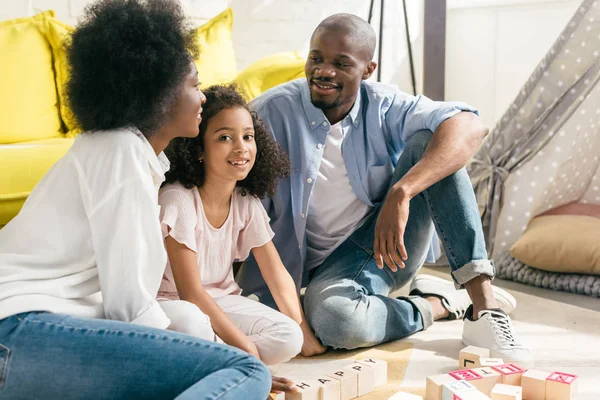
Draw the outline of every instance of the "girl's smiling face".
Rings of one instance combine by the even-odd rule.
[[[223,181],[240,181],[245,179],[251,170],[255,162],[257,149],[254,134],[254,127],[252,117],[246,109],[239,107],[235,107],[221,110],[208,121],[204,139],[204,152],[200,156],[204,164],[205,176],[206,181],[211,181],[216,178]]]

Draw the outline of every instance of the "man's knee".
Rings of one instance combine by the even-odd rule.
[[[306,306],[305,309],[307,318],[316,335],[321,341],[323,345],[335,348],[352,349],[368,346],[372,344],[373,327],[370,328],[366,326],[365,308],[361,306],[361,302],[365,300],[362,294],[356,292],[354,296],[332,294],[331,296],[316,296],[310,299],[311,293],[307,290],[305,301]]]

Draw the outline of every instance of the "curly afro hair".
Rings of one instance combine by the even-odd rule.
[[[119,128],[130,125],[137,126],[147,137],[156,132],[167,119],[179,89],[190,73],[191,62],[198,54],[198,49],[191,29],[177,0],[101,0],[88,6],[66,46],[70,69],[70,78],[66,86],[68,102],[80,128],[85,131],[94,131]]]
[[[288,157],[279,147],[255,112],[249,110],[247,103],[234,83],[230,85],[214,85],[203,91],[207,99],[202,111],[202,121],[199,128],[200,134],[194,138],[177,138],[171,141],[165,152],[171,163],[171,167],[166,176],[165,184],[178,182],[188,189],[202,186],[206,177],[203,164],[199,161],[199,157],[204,151],[204,138],[209,120],[224,109],[241,108],[248,110],[253,118],[254,134],[257,150],[255,164],[245,179],[237,182],[237,187],[243,188],[242,194],[250,194],[260,199],[274,194],[279,180],[288,176],[290,172],[290,163]]]

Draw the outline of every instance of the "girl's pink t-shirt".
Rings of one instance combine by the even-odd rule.
[[[224,224],[218,229],[212,226],[208,221],[203,210],[202,201],[197,188],[187,189],[177,182],[163,187],[159,193],[160,215],[163,238],[170,236],[196,253],[202,285],[212,298],[216,298],[231,294],[240,294],[241,290],[234,280],[232,266],[235,260],[244,261],[253,248],[262,246],[272,240],[274,234],[269,224],[270,220],[259,199],[249,194],[243,196],[241,189],[236,189],[232,196],[229,214]],[[168,261],[158,294],[158,298],[179,299],[170,263]]]

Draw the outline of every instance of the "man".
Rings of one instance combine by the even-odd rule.
[[[410,96],[391,86],[367,81],[377,67],[373,59],[376,37],[372,27],[355,15],[337,14],[323,20],[312,34],[305,70],[307,78],[286,83],[266,92],[251,103],[292,161],[291,177],[281,182],[276,195],[264,201],[275,235],[274,241],[283,261],[298,285],[307,285],[304,304],[308,321],[325,346],[350,349],[375,345],[407,336],[430,326],[434,320],[464,318],[463,344],[490,348],[494,357],[527,365],[532,361],[529,351],[517,342],[512,324],[505,312],[511,312],[516,304],[511,295],[491,285],[495,272],[492,262],[488,260],[476,201],[468,175],[463,167],[474,154],[486,133],[475,110],[465,104],[434,102],[422,96]],[[426,275],[415,276],[428,254],[434,229],[441,239],[451,267],[454,283]],[[252,258],[242,268],[238,279],[246,294],[253,294],[266,304],[273,302]],[[410,297],[391,298],[387,295],[412,280]],[[325,350],[316,344],[314,354]]]

